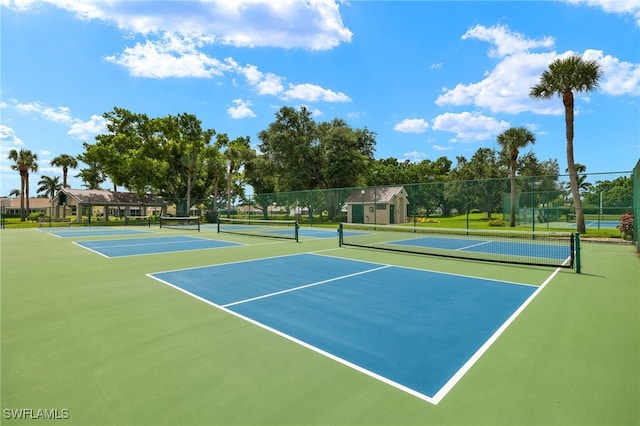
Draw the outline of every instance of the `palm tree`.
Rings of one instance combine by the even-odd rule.
[[[58,191],[64,186],[59,182],[60,176],[51,177],[43,175],[38,183],[39,186],[37,190],[38,194],[42,193],[49,198],[53,198]]]
[[[21,212],[20,216],[22,221],[26,220],[25,207],[27,212],[30,210],[29,201],[29,171],[38,171],[37,154],[33,153],[30,150],[20,149],[20,151],[13,149],[9,152],[8,159],[16,162],[10,167],[14,170],[18,170],[21,178],[21,186],[20,195],[21,201],[20,205]]]
[[[514,127],[506,130],[497,136],[497,142],[502,147],[502,151],[505,157],[509,159],[510,169],[511,191],[510,227],[515,227],[516,211],[515,213],[516,203],[516,175],[518,154],[520,150],[529,144],[535,143],[535,135],[529,129],[522,127]]]
[[[562,98],[565,112],[567,166],[576,213],[576,224],[578,233],[586,233],[582,203],[580,198],[578,178],[575,166],[573,149],[574,129],[574,92],[589,92],[597,88],[602,72],[600,65],[595,61],[586,61],[579,55],[574,55],[567,58],[554,60],[542,74],[539,83],[531,88],[529,96],[539,99],[550,99],[556,94]]]
[[[593,185],[589,182],[586,181],[587,175],[579,173],[586,173],[586,166],[579,163],[575,163],[575,171],[578,176],[577,178],[579,191],[582,193],[587,192],[593,189]],[[567,186],[570,194],[572,190],[570,182]],[[569,173],[568,169],[564,170]]]
[[[19,197],[21,193],[21,191],[19,189],[12,189],[9,193],[9,197],[14,197],[12,196]]]
[[[66,154],[62,154],[52,159],[50,164],[55,167],[62,167],[63,171],[63,184],[62,184],[64,188],[68,188],[67,179],[68,169],[70,168],[74,169],[78,167],[78,162],[76,158],[70,155]]]

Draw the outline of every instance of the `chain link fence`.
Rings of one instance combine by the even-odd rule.
[[[234,198],[230,200],[225,195],[215,198],[188,200],[163,198],[164,204],[157,208],[111,207],[107,210],[99,206],[84,207],[79,221],[76,209],[66,207],[64,214],[53,215],[53,207],[31,210],[27,219],[32,222],[39,220],[47,227],[46,218],[59,217],[72,218],[73,223],[91,224],[126,225],[146,222],[132,220],[139,216],[154,220],[161,215],[174,216],[200,216],[203,222],[215,223],[218,216],[241,218],[272,219],[296,219],[303,225],[336,224],[340,222],[381,224],[413,224],[467,228],[510,227],[512,223],[518,228],[531,230],[576,229],[576,215],[567,175],[555,176],[519,176],[514,179],[507,178],[460,181],[445,181],[424,183],[256,194],[244,199]],[[631,172],[580,174],[581,196],[587,229],[616,229],[624,214],[633,212],[636,219],[633,223],[633,240],[637,241],[640,198],[640,164]],[[19,208],[4,198],[1,207],[2,227],[20,227]]]

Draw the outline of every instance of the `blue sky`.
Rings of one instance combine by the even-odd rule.
[[[248,135],[257,146],[257,134],[274,120],[274,113],[283,106],[308,106],[317,122],[343,118],[354,128],[367,128],[377,133],[376,158],[423,159],[470,157],[480,147],[495,147],[496,135],[510,127],[525,126],[534,131],[537,141],[531,148],[540,160],[557,159],[563,173],[566,167],[565,132],[562,102],[557,98],[545,101],[529,99],[528,92],[552,60],[574,53],[600,62],[604,75],[596,92],[576,95],[575,161],[587,165],[587,172],[631,171],[640,156],[640,3],[633,1],[373,1],[289,0],[131,1],[104,2],[0,0],[1,25],[0,148],[0,196],[19,186],[19,177],[6,158],[10,149],[27,148],[38,154],[40,170],[30,176],[33,196],[41,175],[62,176],[61,170],[50,166],[50,160],[61,153],[76,155],[82,152],[82,144],[105,130],[102,114],[117,106],[153,117],[186,112],[196,115],[206,127],[234,138]],[[82,182],[72,177],[78,170],[70,171],[70,186],[80,188]]]

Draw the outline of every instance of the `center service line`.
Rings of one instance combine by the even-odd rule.
[[[299,290],[310,287],[325,284],[331,282],[340,280],[384,269],[388,268],[392,265],[385,265],[380,267],[368,270],[346,275],[317,282],[293,288],[272,293],[251,298],[227,304],[221,307],[226,308],[233,306],[245,303],[278,295]]]

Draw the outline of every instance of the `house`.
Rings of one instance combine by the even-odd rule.
[[[0,200],[0,206],[1,206],[3,215],[10,216],[20,216],[20,197],[15,198],[3,197]],[[51,206],[48,198],[37,197],[37,198],[29,197],[29,212],[25,212],[28,217],[30,213],[39,213],[44,215],[48,214]],[[26,209],[26,202],[25,207]]]
[[[406,190],[401,186],[395,186],[391,187],[385,187],[367,188],[356,190],[346,199],[345,203],[347,210],[347,222],[354,223],[389,224],[398,224],[407,222],[407,214],[409,202]]]
[[[138,195],[134,193],[99,190],[77,189],[64,188],[57,193],[50,201],[53,212],[52,217],[58,218],[64,216],[66,207],[70,207],[75,208],[77,222],[82,222],[82,214],[85,210],[92,215],[103,216],[107,221],[109,216],[128,217],[139,216],[144,217],[153,213],[161,214],[162,210],[166,208],[166,204],[162,197],[150,194]]]

